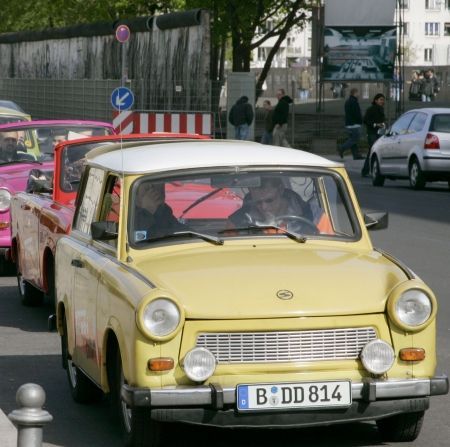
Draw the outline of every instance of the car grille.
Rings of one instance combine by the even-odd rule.
[[[240,363],[304,362],[330,360],[350,360],[357,359],[363,347],[370,341],[376,338],[375,328],[367,327],[365,328],[351,328],[318,330],[271,332],[208,333],[200,333],[197,338],[197,347],[204,347],[211,351],[219,364]]]

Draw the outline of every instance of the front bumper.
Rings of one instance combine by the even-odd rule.
[[[223,388],[216,384],[188,387],[188,386],[159,389],[137,388],[124,385],[122,389],[122,397],[129,407],[152,407],[152,418],[163,421],[174,421],[215,426],[239,426],[243,427],[262,426],[270,427],[287,426],[306,426],[378,419],[401,413],[424,411],[429,407],[429,396],[448,394],[449,384],[447,376],[440,376],[429,379],[391,380],[387,381],[372,379],[352,384],[352,405],[347,408],[331,409],[299,410],[239,413],[236,409],[236,388]]]

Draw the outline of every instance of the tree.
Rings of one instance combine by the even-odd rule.
[[[305,11],[312,8],[313,1],[307,0],[229,0],[225,1],[217,0],[186,0],[186,4],[190,7],[209,7],[213,12],[213,43],[222,47],[217,53],[224,53],[224,43],[230,36],[232,45],[232,71],[250,71],[251,52],[269,39],[275,38],[275,42],[270,51],[266,61],[257,81],[256,92],[260,91],[270,69],[273,60],[283,41],[291,29],[296,26],[304,26],[307,20]],[[267,25],[270,19],[274,26],[269,29]],[[221,72],[213,67],[212,72]]]

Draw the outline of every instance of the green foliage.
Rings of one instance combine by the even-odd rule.
[[[145,0],[2,0],[0,11],[0,32],[9,32],[27,30],[33,30],[62,27],[85,23],[89,23],[101,21],[113,21],[120,18],[127,18],[139,16],[152,15],[156,13],[163,13],[184,8],[185,0],[161,0],[157,1]]]

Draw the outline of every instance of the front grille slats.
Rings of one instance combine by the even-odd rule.
[[[363,347],[370,341],[376,338],[376,333],[373,327],[359,328],[335,329],[298,331],[262,332],[221,333],[200,333],[197,338],[196,346],[206,348],[214,354],[219,364],[236,363],[300,362],[327,360],[350,360],[357,359]]]

